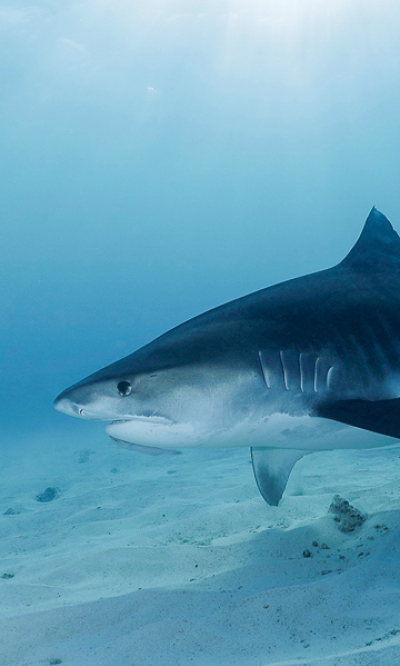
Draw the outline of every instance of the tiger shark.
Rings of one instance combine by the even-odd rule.
[[[55,401],[56,409],[79,418],[112,421],[106,427],[107,432],[120,446],[154,454],[190,447],[250,447],[254,476],[262,496],[269,504],[278,505],[295,462],[310,453],[323,450],[388,446],[391,438],[400,439],[400,238],[387,218],[374,207],[368,217],[358,240],[347,256],[337,266],[269,287],[210,310],[172,329],[130,355],[107,366],[62,392]]]

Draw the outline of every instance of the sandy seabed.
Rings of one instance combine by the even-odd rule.
[[[400,662],[400,448],[317,453],[298,462],[279,508],[269,507],[258,494],[251,470],[248,450],[188,451],[178,456],[149,457],[117,448],[99,429],[79,437],[63,428],[56,432],[33,433],[21,439],[1,438],[0,505],[0,666],[213,666],[281,666],[313,664],[324,666],[392,666]],[[336,492],[369,516],[354,532],[342,533],[329,507]],[[46,503],[36,499],[48,487],[57,488],[60,496]]]

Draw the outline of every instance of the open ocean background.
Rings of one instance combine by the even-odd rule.
[[[173,326],[212,307],[255,290],[337,264],[354,245],[373,204],[400,230],[400,0],[41,0],[0,2],[0,666],[393,666],[400,663],[400,448],[315,453],[297,462],[279,507],[270,507],[262,500],[253,478],[248,449],[185,450],[182,456],[147,457],[115,446],[104,432],[104,424],[68,417],[53,410],[52,401],[63,389],[141,346]],[[358,520],[349,527],[349,513]]]
[[[218,304],[279,281],[333,265],[345,255],[355,241],[372,204],[378,206],[400,229],[399,151],[400,145],[400,5],[393,0],[301,0],[184,0],[90,0],[28,3],[17,0],[0,5],[0,120],[1,366],[0,429],[6,434],[51,428],[75,431],[97,426],[65,418],[52,410],[52,400],[66,386],[139,347],[172,326]]]

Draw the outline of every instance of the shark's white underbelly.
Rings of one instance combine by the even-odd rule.
[[[396,440],[389,437],[322,418],[304,415],[298,416],[277,413],[267,417],[254,420],[247,419],[232,427],[217,427],[211,430],[204,430],[199,423],[189,422],[176,424],[162,417],[138,417],[131,420],[113,422],[106,427],[107,434],[117,439],[145,447],[172,448],[203,447],[207,448],[222,447],[255,447],[314,450],[369,448],[388,446]]]

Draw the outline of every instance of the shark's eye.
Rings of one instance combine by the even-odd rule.
[[[121,396],[127,396],[131,393],[132,389],[131,385],[128,381],[124,380],[118,383],[117,388],[118,391]]]

